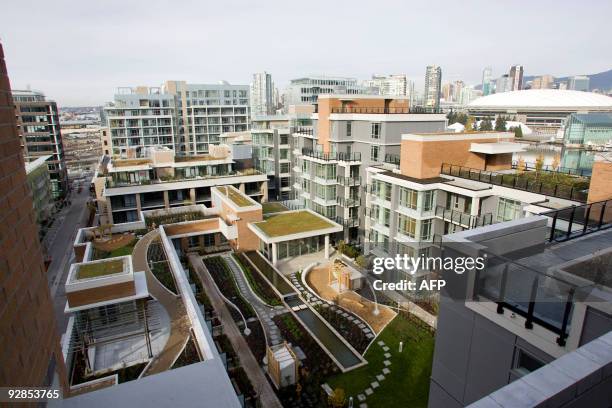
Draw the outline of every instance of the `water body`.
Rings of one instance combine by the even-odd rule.
[[[329,353],[331,353],[344,369],[348,369],[363,362],[344,342],[340,340],[318,316],[309,308],[305,308],[294,313],[301,321],[322,343]],[[286,303],[291,307],[300,306],[304,304],[302,300],[297,297],[286,298]]]

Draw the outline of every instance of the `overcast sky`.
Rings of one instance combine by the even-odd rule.
[[[293,78],[311,74],[343,75],[366,79],[373,73],[406,73],[421,89],[426,65],[435,63],[443,68],[443,82],[458,79],[474,84],[480,83],[483,66],[491,65],[495,77],[507,72],[511,64],[524,64],[526,75],[550,73],[558,76],[596,73],[612,68],[609,24],[612,13],[612,2],[608,0],[554,1],[491,0],[485,1],[456,0],[414,1],[261,0],[135,1],[131,0],[49,1],[6,0],[0,8],[0,33],[12,87],[41,90],[64,106],[103,104],[112,98],[115,89],[120,86],[147,85],[156,86],[169,79],[203,83],[225,80],[235,83],[250,83],[252,73],[267,70],[281,89]]]

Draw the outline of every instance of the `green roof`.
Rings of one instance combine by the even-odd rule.
[[[123,259],[114,259],[109,261],[101,262],[87,263],[79,266],[77,273],[77,279],[87,279],[105,276],[119,273],[123,272]]]
[[[269,216],[264,221],[253,224],[270,237],[275,237],[289,235],[318,230],[333,228],[335,225],[331,223],[321,216],[317,215],[305,210],[298,211],[277,213]]]
[[[284,205],[278,202],[267,202],[262,204],[264,214],[269,214],[279,212],[288,211],[288,208]]]
[[[254,205],[250,199],[240,192],[230,188],[226,187],[218,187],[219,191],[230,199],[235,204],[240,207],[245,207],[249,206]]]

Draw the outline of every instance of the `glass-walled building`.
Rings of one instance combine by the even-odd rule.
[[[564,144],[577,145],[601,145],[612,144],[612,113],[591,113],[587,114],[573,114],[569,116],[565,127],[564,138]]]

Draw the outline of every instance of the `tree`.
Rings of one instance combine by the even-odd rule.
[[[345,391],[341,388],[336,388],[333,392],[333,393],[329,398],[330,405],[335,408],[343,408],[346,402]]]
[[[525,159],[521,156],[519,156],[516,169],[518,174],[523,174],[526,168],[526,164]]]
[[[514,131],[515,138],[522,138],[523,136],[522,130],[521,126],[517,126],[515,127],[514,127],[510,130]]]
[[[367,266],[367,261],[364,255],[359,255],[356,259],[356,264],[361,267],[364,268]]]
[[[493,130],[493,125],[490,119],[490,118],[487,117],[481,121],[479,128],[480,131],[489,131]]]
[[[506,131],[507,118],[504,116],[498,115],[495,121],[495,131]]]
[[[478,130],[476,128],[476,122],[475,122],[473,117],[472,116],[468,116],[467,118],[466,116],[466,123],[464,124],[465,128],[465,132],[466,131]]]

